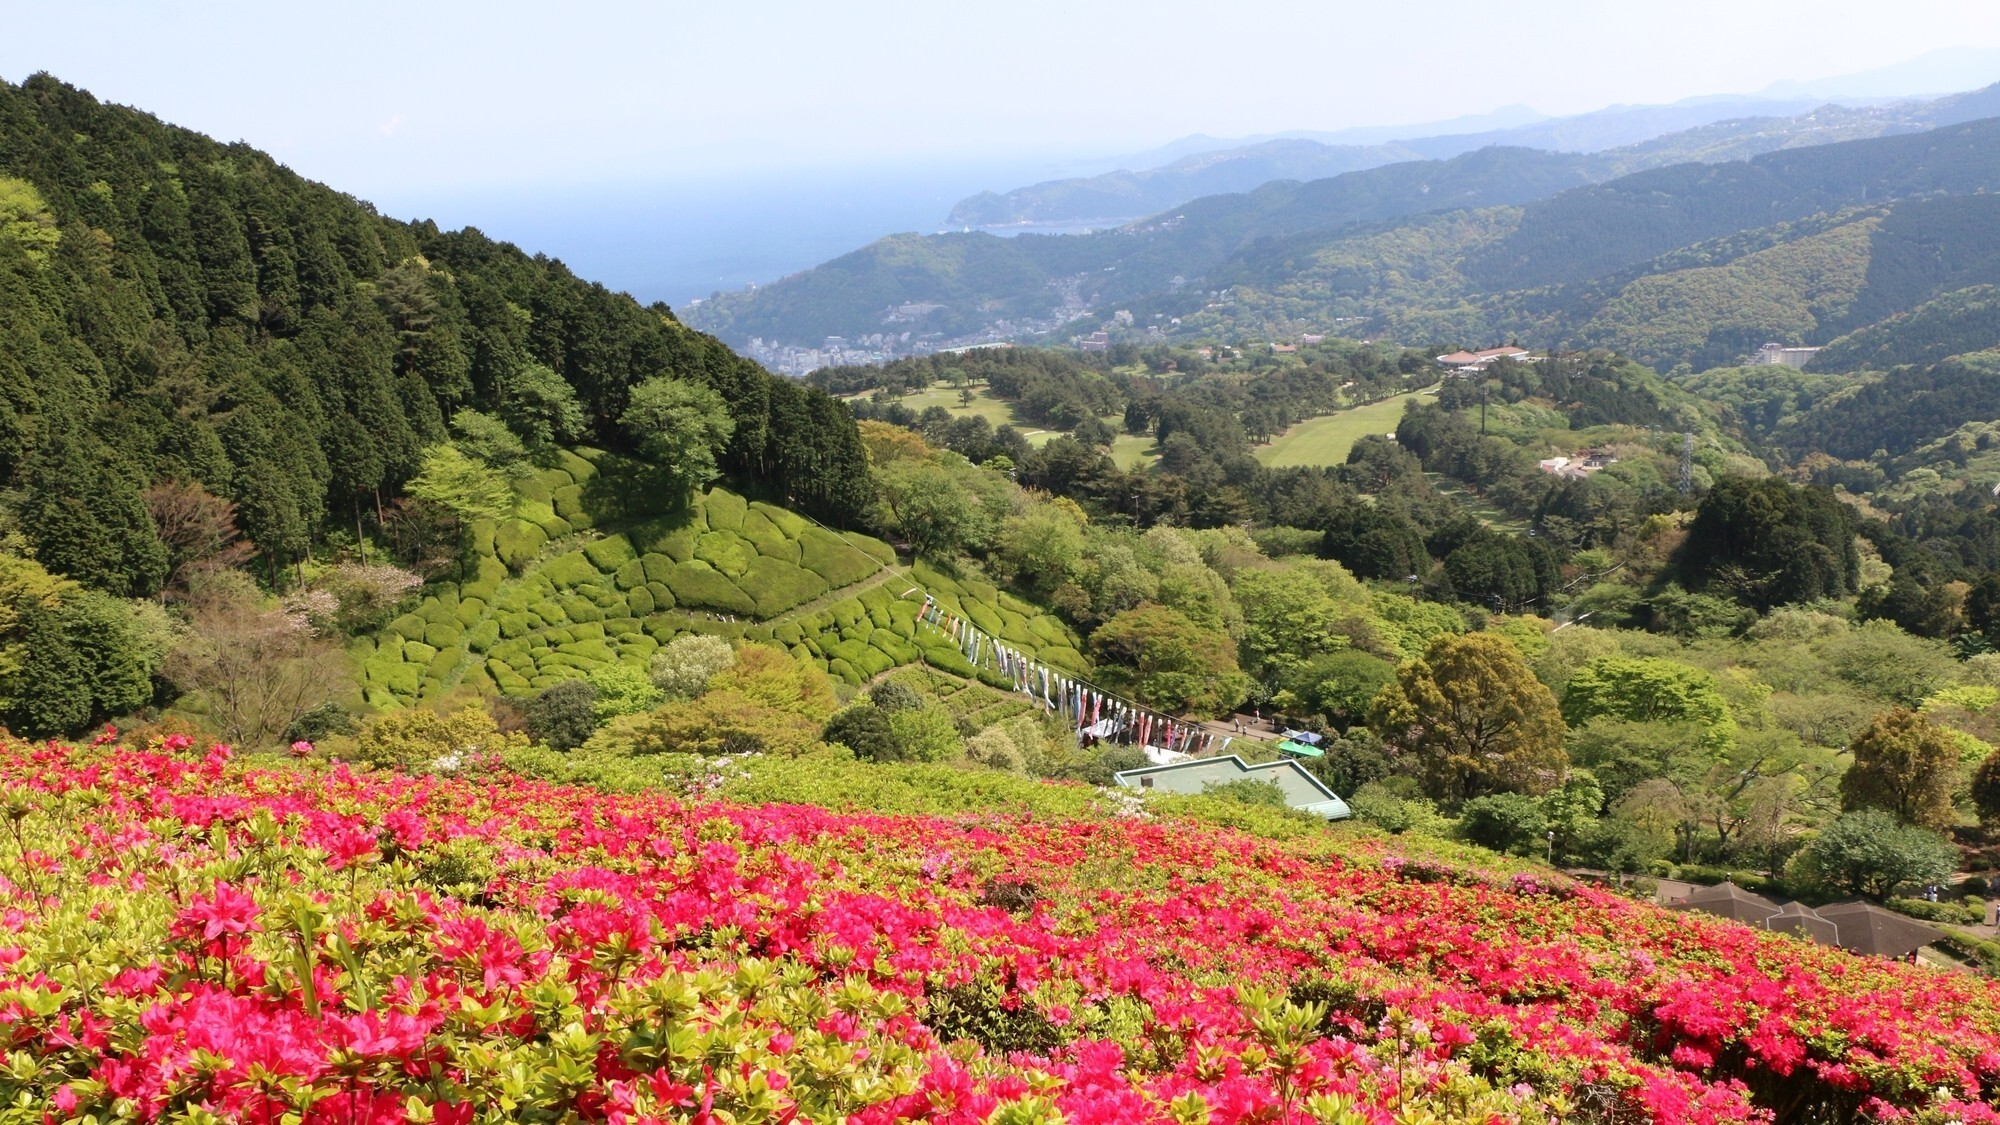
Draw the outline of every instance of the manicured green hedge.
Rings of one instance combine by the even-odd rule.
[[[473,558],[464,585],[435,584],[417,610],[394,620],[370,646],[355,646],[369,702],[384,707],[442,694],[463,683],[521,696],[612,661],[641,662],[668,639],[691,630],[781,644],[853,684],[920,659],[968,678],[976,673],[942,633],[916,622],[920,599],[902,597],[912,585],[932,590],[948,609],[990,624],[1013,646],[1082,671],[1075,638],[1059,621],[971,576],[952,577],[920,564],[909,578],[882,581],[810,613],[763,625],[844,586],[865,585],[896,559],[888,544],[856,533],[832,533],[791,512],[715,488],[681,510],[663,514],[653,491],[628,484],[636,470],[620,457],[588,451],[517,483],[518,516],[473,527]],[[563,538],[588,526],[584,542]]]

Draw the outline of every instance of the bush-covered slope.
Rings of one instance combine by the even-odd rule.
[[[656,648],[685,633],[702,632],[781,643],[797,655],[854,684],[917,659],[972,674],[962,655],[936,631],[916,623],[922,591],[1022,650],[1079,671],[1086,667],[1073,634],[1049,614],[977,580],[952,578],[923,565],[906,572],[887,543],[868,536],[834,531],[789,511],[719,488],[695,496],[685,508],[661,510],[646,501],[643,465],[599,450],[561,453],[560,464],[515,482],[516,514],[475,525],[463,581],[434,583],[419,605],[355,647],[369,702],[384,706],[435,698],[463,684],[518,697],[619,661],[643,668]],[[845,595],[807,612],[799,609],[837,592]]]
[[[2000,1073],[2000,998],[1991,982],[1861,958],[1719,920],[1672,914],[1565,882],[1412,860],[1339,831],[1288,823],[1285,841],[1153,816],[883,816],[781,804],[750,808],[645,794],[621,797],[501,776],[490,781],[232,765],[227,755],[32,746],[0,744],[15,848],[0,854],[0,899],[10,921],[0,971],[11,1042],[0,1097],[32,1119],[422,1122],[562,1119],[1011,1123],[1357,1122],[1644,1122],[1853,1121],[1868,1116],[1991,1124],[1987,1092]]]

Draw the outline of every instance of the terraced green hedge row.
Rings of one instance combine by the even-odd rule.
[[[959,583],[921,566],[911,578],[890,578],[803,616],[787,616],[805,604],[876,577],[897,560],[889,545],[865,535],[829,532],[790,512],[716,488],[679,511],[659,511],[633,462],[587,450],[563,454],[561,464],[517,483],[518,514],[504,521],[475,525],[468,581],[433,585],[419,607],[356,646],[369,702],[384,707],[438,696],[461,685],[520,697],[616,660],[643,666],[661,644],[693,631],[777,642],[854,684],[924,655],[972,674],[963,656],[934,629],[915,627],[921,596],[900,598],[913,584],[934,590],[943,602],[1024,651],[1047,651],[1050,662],[1081,668],[1075,639],[1053,618],[981,582]]]
[[[802,659],[818,663],[834,676],[856,685],[918,659],[956,675],[972,677],[978,674],[958,646],[937,628],[916,623],[926,591],[949,611],[969,620],[1011,646],[1056,666],[1083,673],[1089,666],[1077,649],[1078,639],[1058,619],[982,580],[949,576],[920,562],[907,577],[876,587],[802,617],[745,629],[744,636],[785,646]],[[1001,682],[987,673],[990,682]]]
[[[983,729],[1037,709],[1026,696],[956,676],[939,674],[914,667],[908,667],[890,674],[888,680],[903,684],[940,700],[956,720],[962,720],[975,729]]]

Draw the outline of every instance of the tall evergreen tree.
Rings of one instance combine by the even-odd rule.
[[[25,469],[26,496],[22,506],[23,522],[35,544],[35,555],[49,570],[106,591],[127,596],[149,596],[158,591],[168,572],[167,552],[149,518],[140,490],[115,463],[112,454],[85,433],[70,431],[50,434]]]

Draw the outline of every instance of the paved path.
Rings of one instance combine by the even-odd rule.
[[[870,577],[833,590],[794,607],[774,617],[750,623],[765,626],[772,626],[812,614],[836,602],[856,596],[898,577],[908,577],[912,568],[899,563],[884,568]]]

